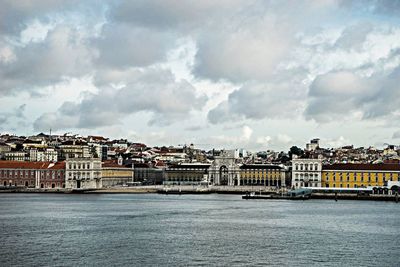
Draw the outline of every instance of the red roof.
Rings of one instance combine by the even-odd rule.
[[[17,161],[6,161],[2,160],[1,162],[0,160],[0,169],[51,169],[65,169],[65,162],[59,162],[55,163],[51,162],[37,162]]]
[[[167,165],[162,161],[157,161],[155,165],[155,166],[159,167],[163,167]]]
[[[57,162],[53,165],[55,166],[51,166],[51,165],[47,168],[52,169],[66,169],[66,162],[64,161],[60,162]]]

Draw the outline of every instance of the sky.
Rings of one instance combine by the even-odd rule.
[[[310,0],[306,1],[208,0],[134,0],[130,1],[66,0],[0,0],[0,132],[24,135],[53,132],[60,134],[68,132],[84,135],[101,135],[113,138],[123,138],[152,145],[179,145],[192,143],[199,148],[243,148],[255,151],[272,149],[287,151],[293,144],[302,147],[311,139],[319,137],[323,147],[335,147],[352,144],[359,146],[381,146],[400,143],[400,0]]]

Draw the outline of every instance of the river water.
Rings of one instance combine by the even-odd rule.
[[[142,195],[128,194],[81,195],[69,194],[0,194],[0,266],[179,266],[356,266],[400,266],[400,204],[389,202],[315,200],[300,201],[278,200],[243,200],[237,195],[168,195],[146,194]]]

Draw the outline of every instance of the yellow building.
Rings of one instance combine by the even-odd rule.
[[[379,187],[386,186],[388,181],[399,181],[400,168],[400,164],[334,164],[330,165],[324,165],[322,169],[322,182],[321,180],[322,187],[331,188],[333,187],[338,188],[355,188],[372,186],[373,187]]]
[[[133,181],[133,169],[113,162],[103,162],[102,167],[102,181],[103,187],[108,187],[125,185],[128,183]]]
[[[177,164],[171,165],[166,169],[166,173],[165,177],[164,184],[175,185],[197,185],[207,181],[208,170],[211,164],[189,163],[183,164]]]
[[[285,186],[285,169],[277,165],[252,164],[245,164],[240,167],[240,185],[252,185],[273,186]]]

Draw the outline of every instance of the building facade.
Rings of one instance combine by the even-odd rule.
[[[322,160],[318,159],[305,159],[299,158],[292,160],[292,188],[311,187],[321,187],[321,178],[322,164]]]
[[[372,187],[386,187],[389,181],[394,182],[399,181],[400,171],[400,164],[333,164],[331,165],[324,165],[322,171],[322,187],[333,188],[349,188]]]
[[[9,161],[26,161],[27,159],[27,153],[23,151],[10,151],[5,153],[5,159]]]
[[[211,164],[202,164],[195,163],[191,164],[177,164],[171,165],[166,169],[165,174],[164,185],[199,185],[203,183],[207,184],[209,183],[208,176],[208,171]]]
[[[102,188],[102,183],[101,160],[98,158],[70,158],[66,160],[66,188],[71,189],[97,189]]]
[[[134,182],[138,182],[143,184],[144,185],[162,185],[165,179],[165,166],[157,166],[156,164],[136,162],[134,164],[133,162],[134,176]]]
[[[59,162],[55,163],[51,162],[30,162],[8,161],[0,161],[0,186],[8,186],[36,188],[48,189],[61,188],[65,188],[65,162]]]
[[[47,161],[56,162],[58,159],[58,152],[54,149],[52,148],[40,149],[33,148],[29,150],[29,160],[32,161]]]
[[[278,165],[256,164],[245,164],[240,167],[240,176],[239,185],[253,185],[271,187],[281,187],[285,185],[286,172],[284,168]]]
[[[91,156],[90,150],[89,147],[86,142],[72,140],[74,141],[67,141],[63,142],[60,146],[60,156],[59,158],[63,160],[70,158],[90,158]]]
[[[102,186],[105,187],[110,187],[126,185],[131,182],[133,182],[134,175],[133,170],[133,168],[124,166],[113,161],[109,161],[107,162],[103,162],[102,165],[102,171],[101,169],[102,177]]]

